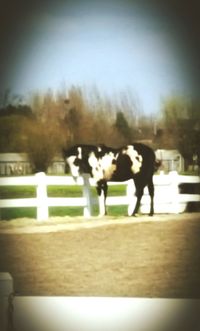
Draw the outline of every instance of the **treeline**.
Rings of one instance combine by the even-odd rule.
[[[45,171],[51,162],[53,157],[62,153],[62,149],[78,143],[95,144],[101,143],[114,147],[120,146],[137,141],[142,141],[150,145],[154,148],[178,148],[183,155],[190,162],[194,155],[199,153],[200,124],[200,119],[197,102],[190,101],[179,98],[173,98],[163,101],[161,112],[156,118],[151,115],[146,116],[140,111],[139,106],[128,90],[113,98],[100,94],[98,90],[94,88],[89,91],[83,88],[73,86],[67,91],[55,93],[51,89],[44,93],[33,93],[24,105],[19,98],[12,99],[12,96],[7,94],[2,103],[0,110],[0,152],[27,152],[29,156],[35,171]]]
[[[198,164],[200,167],[200,103],[199,99],[184,98],[172,97],[174,98],[169,98],[163,102],[163,105],[161,109],[161,118],[159,122],[159,128],[157,131],[155,142],[155,146],[162,146],[158,148],[177,149],[181,153],[185,160],[185,165],[186,169],[189,164]]]

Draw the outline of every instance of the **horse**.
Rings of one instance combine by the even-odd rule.
[[[75,179],[85,173],[89,174],[95,180],[97,193],[99,197],[100,207],[100,215],[102,216],[107,214],[106,207],[106,200],[108,188],[107,182],[111,181],[120,182],[126,181],[130,179],[134,181],[136,190],[135,193],[137,199],[131,216],[137,216],[143,194],[144,194],[144,189],[147,185],[150,197],[150,208],[149,215],[154,216],[154,192],[153,175],[159,166],[159,161],[157,161],[153,149],[146,145],[141,143],[134,143],[118,148],[114,148],[103,145],[94,145],[78,144],[68,149],[63,150],[64,157],[66,164],[68,164],[71,174]]]

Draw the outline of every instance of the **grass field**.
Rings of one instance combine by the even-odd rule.
[[[35,187],[27,186],[8,186],[6,187],[0,187],[0,199],[6,199],[29,198],[36,197],[36,192]],[[27,217],[32,218],[36,218],[36,208],[32,207],[26,207],[22,208],[1,208],[1,220],[8,220],[18,218]],[[78,197],[82,196],[82,188],[79,186],[48,186],[47,192],[49,197]],[[79,216],[83,215],[83,208],[79,207],[49,207],[49,216],[64,216],[66,215],[71,216]],[[127,214],[127,206],[112,206],[108,208],[108,212],[115,216],[122,216]],[[113,186],[109,187],[108,195],[116,196],[125,195],[126,189],[125,185],[121,185],[117,186]],[[96,205],[94,208],[94,215],[98,215],[98,208]],[[93,186],[91,189],[94,196],[96,195],[96,190]]]

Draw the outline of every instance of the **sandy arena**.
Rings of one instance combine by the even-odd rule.
[[[0,271],[7,271],[11,273],[14,279],[15,290],[22,295],[101,296],[150,297],[191,298],[200,298],[200,213],[186,213],[178,215],[155,215],[154,217],[142,216],[135,218],[129,217],[119,218],[109,217],[88,219],[72,217],[55,217],[44,222],[28,219],[20,219],[7,222],[0,221]]]

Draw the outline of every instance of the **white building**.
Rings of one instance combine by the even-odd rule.
[[[22,175],[26,175],[34,173],[33,172],[30,161],[29,162],[28,154],[24,153],[0,153],[0,176]],[[58,157],[56,157],[53,161],[51,165],[48,169],[48,173],[51,174],[64,174],[65,172],[65,164],[63,159]]]
[[[178,150],[169,150],[159,149],[155,151],[156,157],[156,158],[162,162],[162,164],[159,170],[163,170],[165,172],[173,171],[177,171],[179,173],[184,171],[184,159]]]
[[[2,176],[7,175],[5,176],[16,175],[21,175],[30,174],[32,169],[30,163],[28,159],[28,155],[25,153],[0,153],[0,175]]]

